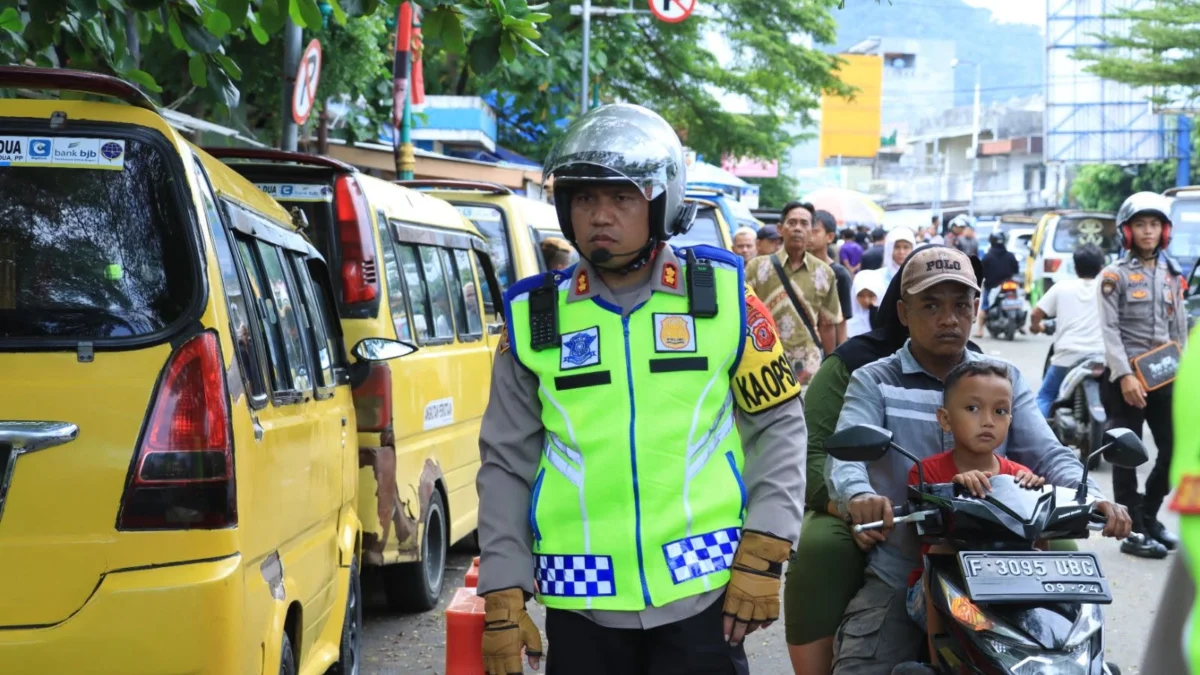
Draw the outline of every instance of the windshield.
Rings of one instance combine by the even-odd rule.
[[[1054,227],[1054,238],[1052,244],[1054,251],[1061,253],[1073,253],[1078,247],[1090,244],[1098,246],[1107,253],[1120,253],[1120,241],[1117,235],[1115,220],[1111,218],[1102,218],[1083,216],[1062,216]]]
[[[1169,252],[1186,270],[1190,269],[1200,254],[1200,199],[1186,199],[1176,198],[1171,208],[1172,230]]]
[[[688,246],[703,244],[723,249],[725,247],[720,233],[719,224],[714,207],[702,207],[697,212],[691,229],[685,234],[672,237],[670,243],[675,246]]]
[[[0,166],[0,338],[123,338],[155,333],[179,319],[192,300],[191,276],[192,264],[185,241],[188,222],[180,216],[173,185],[174,174],[160,152],[148,143],[134,140],[85,138],[19,139],[30,143],[30,158],[36,158],[39,141],[56,158],[69,152],[85,159],[49,166],[55,159],[46,157],[46,167],[28,164]]]
[[[486,240],[489,247],[489,255],[495,266],[497,275],[502,289],[506,290],[516,279],[507,235],[507,224],[501,208],[489,206],[454,204],[460,213],[473,223]]]

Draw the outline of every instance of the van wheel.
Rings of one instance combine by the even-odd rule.
[[[444,502],[441,491],[434,489],[425,516],[419,562],[383,567],[384,586],[390,607],[398,610],[420,612],[428,611],[437,605],[444,582],[448,545],[448,527]]]
[[[363,615],[360,572],[357,556],[354,556],[351,566],[345,618],[341,636],[338,661],[330,669],[330,675],[358,675],[360,670]]]
[[[280,675],[296,675],[297,671],[295,660],[295,655],[288,635],[285,631],[282,636],[281,661],[279,671]]]

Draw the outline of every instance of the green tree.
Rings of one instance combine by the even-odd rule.
[[[593,18],[588,71],[601,101],[638,102],[661,113],[679,132],[685,143],[706,157],[720,158],[725,153],[771,160],[779,158],[796,140],[783,128],[793,123],[811,124],[810,112],[819,105],[822,90],[851,94],[832,71],[841,61],[835,56],[797,43],[789,37],[808,33],[819,44],[831,44],[836,34],[832,11],[838,0],[720,0],[708,3],[682,23],[668,24],[644,14]],[[497,94],[495,103],[500,119],[500,143],[532,157],[542,158],[563,131],[563,122],[578,115],[582,61],[582,19],[560,10],[539,26],[542,33],[536,44],[550,54],[547,58],[504,60],[481,56],[493,52],[498,38],[486,30],[466,31],[463,45],[439,32],[446,24],[426,19],[426,89],[432,94]],[[738,114],[722,110],[719,91],[742,99],[754,114]],[[724,64],[707,44],[709,35],[724,36],[732,56]],[[592,6],[628,7],[626,0],[597,0]],[[523,0],[509,0],[510,9]]]
[[[1177,164],[1175,160],[1130,166],[1094,164],[1081,167],[1071,186],[1070,197],[1080,208],[1115,213],[1123,201],[1136,191],[1150,191],[1159,193],[1175,185]],[[1197,173],[1193,170],[1192,181],[1196,181]]]
[[[396,12],[398,0],[173,0],[0,0],[0,62],[31,63],[45,67],[68,67],[115,74],[135,82],[150,92],[161,93],[164,87],[148,70],[140,68],[129,48],[129,35],[136,35],[147,51],[162,57],[172,53],[176,64],[182,56],[190,82],[228,110],[240,103],[239,84],[248,63],[235,61],[228,48],[232,41],[252,39],[263,46],[282,30],[288,17],[302,27],[317,30],[329,18],[341,26],[351,17],[370,16],[377,11]],[[450,43],[461,42],[463,33],[492,32],[499,44],[495,51],[500,59],[516,59],[516,46],[528,51],[538,51],[532,42],[540,36],[535,24],[545,18],[520,0],[445,0],[416,0],[416,4],[438,17],[454,16],[454,20],[443,20],[438,34]],[[175,80],[183,70],[168,73]]]
[[[1185,95],[1194,99],[1200,87],[1200,33],[1195,28],[1200,22],[1200,3],[1195,0],[1157,0],[1152,6],[1141,9],[1124,9],[1106,17],[1120,20],[1129,27],[1128,33],[1099,35],[1106,44],[1105,49],[1079,49],[1075,57],[1089,63],[1086,70],[1103,78],[1135,86],[1179,87]],[[1155,102],[1164,103],[1165,99],[1160,94]]]

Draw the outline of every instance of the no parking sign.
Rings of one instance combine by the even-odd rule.
[[[677,23],[683,21],[695,10],[696,0],[649,0],[649,6],[652,13],[660,20],[670,23]]]
[[[314,39],[309,44],[304,51],[297,70],[292,99],[292,112],[294,121],[298,124],[305,124],[314,106],[316,97],[322,58],[321,46],[318,40]]]

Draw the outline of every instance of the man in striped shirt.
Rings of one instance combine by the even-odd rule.
[[[970,259],[962,251],[940,246],[919,250],[908,260],[901,277],[902,296],[897,306],[900,321],[909,328],[910,340],[897,352],[853,372],[838,424],[838,430],[863,423],[889,428],[895,442],[921,459],[953,449],[953,437],[941,429],[935,414],[943,399],[943,381],[948,372],[965,360],[989,359],[1006,364],[1013,380],[1012,422],[1008,438],[994,453],[1023,464],[1054,485],[1078,485],[1084,469],[1074,453],[1060,444],[1037,408],[1033,392],[1014,365],[965,349],[979,300],[979,288]],[[834,675],[888,675],[896,664],[916,658],[923,635],[906,616],[904,597],[908,572],[920,564],[919,543],[910,527],[892,528],[892,504],[904,502],[910,462],[899,453],[891,453],[872,463],[843,462],[830,457],[826,466],[826,479],[832,499],[857,523],[884,520],[885,529],[855,535],[863,546],[871,546],[865,584],[850,603],[834,641]],[[1098,508],[1108,517],[1105,535],[1123,537],[1129,533],[1130,516],[1124,507],[1104,500]],[[1090,491],[1100,497],[1095,484],[1089,480]]]

